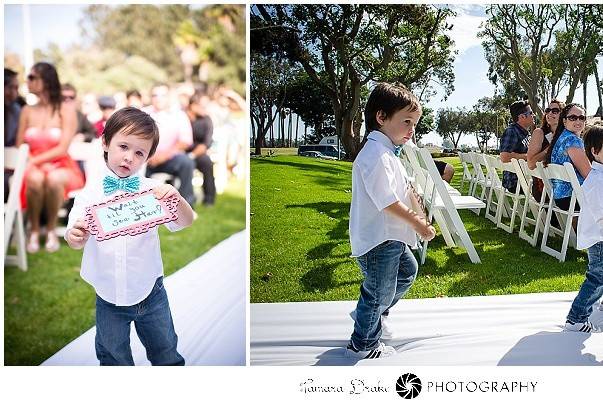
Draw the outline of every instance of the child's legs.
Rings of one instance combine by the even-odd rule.
[[[569,313],[567,319],[573,322],[585,322],[592,312],[592,307],[603,295],[603,242],[599,242],[588,248],[588,260],[589,258],[588,270],[586,273],[586,278],[573,302]]]
[[[130,344],[130,324],[134,317],[135,306],[116,306],[103,300],[97,294],[96,301],[96,336],[95,341],[96,353],[101,365],[107,365],[111,366],[118,365],[134,365]]]
[[[177,342],[178,338],[175,332],[166,292],[163,286],[163,276],[157,280],[151,293],[144,301],[140,303],[141,308],[135,320],[135,327],[139,337],[146,350],[149,361],[154,365],[184,365],[185,362],[183,358],[177,351]]]
[[[402,243],[404,250],[400,257],[398,270],[396,292],[393,301],[383,315],[388,315],[390,310],[399,300],[399,299],[405,295],[415,280],[418,270],[418,263],[409,246],[403,243]]]
[[[396,241],[386,241],[358,258],[358,262],[363,272],[365,278],[361,286],[361,293],[356,309],[356,320],[351,338],[354,347],[360,350],[368,350],[373,348],[377,345],[381,335],[381,316],[393,302],[396,293],[397,277],[399,269],[401,255],[404,250],[404,244]]]

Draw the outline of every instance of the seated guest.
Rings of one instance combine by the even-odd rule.
[[[77,122],[76,134],[73,139],[75,141],[81,141],[90,142],[97,137],[97,132],[85,115],[79,110],[79,103],[77,99],[77,93],[75,87],[68,83],[62,85],[61,91],[63,100],[66,103],[72,103],[76,106]]]
[[[98,104],[101,111],[102,115],[101,119],[94,124],[98,137],[102,136],[105,126],[106,122],[111,116],[115,111],[116,103],[113,97],[107,96],[101,96],[98,100]]]
[[[434,159],[435,164],[442,179],[449,183],[450,183],[454,175],[455,170],[453,166],[443,161],[437,160]]]
[[[559,100],[553,99],[545,110],[544,118],[541,127],[537,128],[533,131],[529,142],[527,156],[528,167],[534,170],[537,162],[545,160],[549,145],[555,132],[559,122],[559,115],[565,104]],[[534,177],[533,179],[532,194],[536,200],[540,200],[544,189],[544,184],[541,179]]]
[[[510,162],[513,158],[527,160],[528,142],[528,128],[535,124],[533,113],[527,101],[516,101],[510,105],[510,111],[513,122],[504,132],[500,141],[500,160],[504,163]],[[517,187],[517,176],[513,173],[504,170],[502,184],[507,190],[514,193]]]
[[[20,118],[16,146],[26,143],[30,146],[30,156],[25,174],[25,190],[27,209],[31,231],[26,249],[30,254],[39,251],[40,218],[42,210],[46,210],[47,226],[47,237],[45,247],[48,252],[56,252],[61,245],[55,231],[60,207],[70,191],[84,187],[84,177],[76,162],[69,156],[68,149],[76,130],[77,120],[74,104],[63,102],[60,82],[55,68],[50,64],[41,62],[34,65],[27,77],[28,91],[38,97],[38,103],[33,106],[24,106]]]
[[[570,103],[563,108],[559,116],[559,123],[551,142],[546,157],[546,162],[562,165],[566,162],[570,162],[574,167],[579,182],[581,185],[591,170],[591,164],[586,154],[583,141],[580,136],[584,129],[586,119],[585,110],[578,104],[574,103]],[[572,193],[572,188],[571,183],[559,180],[551,180],[553,187],[553,197],[557,206],[565,210],[569,209]]]
[[[188,117],[182,110],[170,109],[169,94],[169,87],[164,84],[157,84],[152,90],[152,105],[142,109],[151,115],[158,125],[160,136],[159,143],[155,155],[149,158],[146,173],[147,177],[159,172],[171,174],[179,178],[180,182],[179,192],[182,196],[192,206],[196,203],[192,185],[192,179],[194,163],[184,152],[193,144],[192,127]]]
[[[141,109],[144,105],[142,100],[142,96],[138,90],[134,89],[127,91],[126,95],[127,101],[127,106],[134,107]]]
[[[187,151],[193,158],[197,168],[203,175],[203,204],[209,206],[214,204],[216,195],[216,190],[213,169],[213,163],[208,153],[208,150],[212,143],[213,127],[212,121],[208,113],[207,106],[210,100],[208,95],[200,91],[196,91],[190,99],[186,112],[192,124],[193,138],[193,144]]]

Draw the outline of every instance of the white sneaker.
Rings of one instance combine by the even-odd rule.
[[[575,323],[568,320],[565,324],[564,328],[568,331],[582,332],[587,333],[598,333],[603,332],[603,329],[595,326],[589,321],[581,323]]]
[[[393,331],[392,331],[390,326],[389,325],[389,316],[383,315],[381,317],[381,327],[382,331],[381,338],[379,339],[386,340],[391,340],[393,337]],[[356,319],[356,310],[353,310],[350,314],[350,316],[353,320],[355,323]]]
[[[350,341],[346,349],[346,356],[349,357],[359,359],[374,359],[379,358],[390,357],[396,354],[396,350],[390,346],[386,346],[383,342],[379,342],[377,346],[373,350],[360,351],[356,349]]]

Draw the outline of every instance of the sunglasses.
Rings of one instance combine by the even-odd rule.
[[[33,81],[39,79],[39,77],[32,74],[28,74],[30,75],[27,75],[27,80],[29,81]]]
[[[584,121],[586,120],[586,116],[584,115],[568,115],[566,118],[567,120],[572,121],[581,120],[579,121]]]
[[[523,113],[522,114],[522,115],[529,116],[533,115],[533,111],[529,110],[531,111],[527,111]]]
[[[545,111],[546,114],[550,113],[554,114],[558,114],[560,113],[560,109],[558,108],[546,108]]]

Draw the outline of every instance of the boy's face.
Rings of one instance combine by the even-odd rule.
[[[380,131],[386,135],[395,145],[400,145],[404,144],[413,137],[416,126],[421,116],[422,112],[421,110],[410,111],[408,106],[387,117],[386,117],[382,110],[377,113],[377,123],[380,124]]]
[[[125,135],[120,131],[113,136],[109,144],[105,144],[103,136],[103,149],[107,154],[107,163],[109,168],[119,177],[124,178],[136,173],[148,158],[150,150],[152,146],[152,139],[148,139],[135,135]]]

